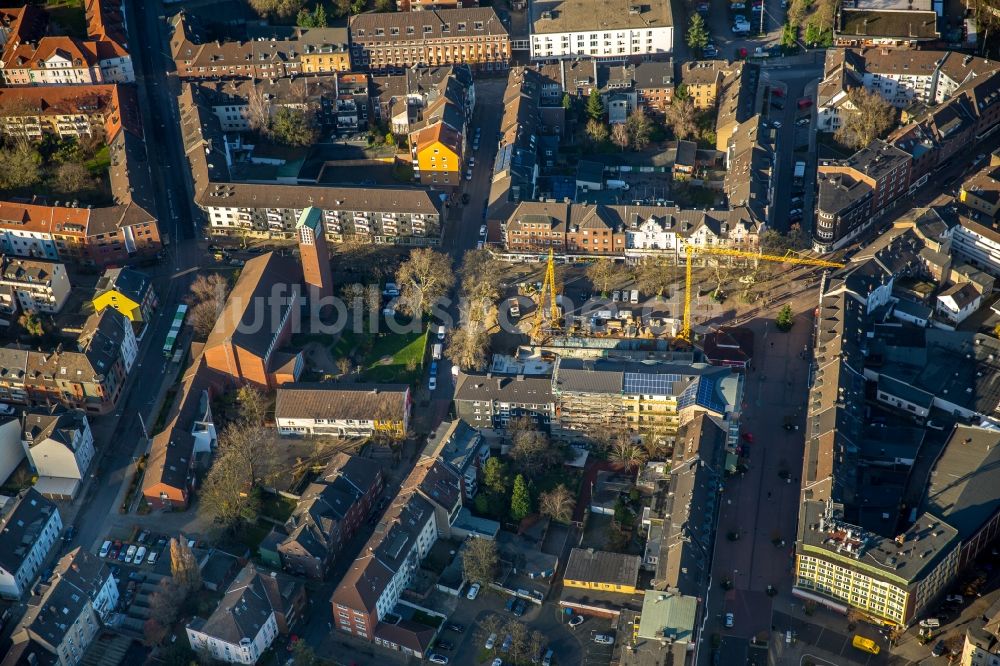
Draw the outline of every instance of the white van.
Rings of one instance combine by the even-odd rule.
[[[432,348],[432,360],[439,360],[442,358],[443,346],[441,343],[435,343]]]
[[[919,625],[924,628],[932,629],[936,629],[940,627],[940,620],[937,618],[927,618],[920,621]]]
[[[510,316],[515,318],[520,316],[519,305],[517,299],[511,298],[509,301],[509,308]]]
[[[147,560],[147,564],[151,565],[155,564],[158,556],[158,552],[154,550],[149,553]]]
[[[110,540],[106,540],[101,547],[99,556],[102,558],[106,558],[110,550],[112,543]]]
[[[638,290],[633,289],[630,293],[630,303],[635,304],[639,303],[639,294]]]

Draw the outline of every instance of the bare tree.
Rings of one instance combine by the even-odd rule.
[[[473,537],[466,541],[462,554],[463,571],[466,579],[473,583],[479,583],[484,588],[494,581],[499,560],[495,541],[491,539]]]
[[[616,443],[612,448],[609,454],[609,460],[616,462],[622,465],[628,470],[633,471],[643,465],[647,458],[646,451],[640,446],[631,441],[631,438],[626,438]]]
[[[522,623],[513,619],[507,626],[507,632],[511,637],[511,643],[509,651],[514,663],[520,663],[529,659],[529,650],[531,646],[531,639],[530,634],[526,626]]]
[[[532,659],[541,658],[543,649],[544,649],[547,642],[547,639],[545,634],[538,630],[531,631],[529,642],[528,656]]]
[[[73,195],[93,189],[96,182],[88,170],[84,165],[77,162],[67,162],[59,165],[55,172],[53,184],[58,191],[66,195]]]
[[[506,622],[498,615],[491,613],[477,620],[476,624],[480,633],[480,642],[484,644],[488,637],[494,634],[498,636],[505,627]],[[497,640],[494,645],[493,651],[495,654],[502,644],[501,640]]]
[[[250,88],[247,94],[247,120],[249,125],[252,130],[266,135],[270,132],[271,114],[271,105],[268,99],[268,95],[260,85],[254,83]]]
[[[598,259],[588,265],[586,269],[586,276],[593,286],[604,294],[608,292],[612,282],[618,275],[618,271],[613,260],[607,259]]]
[[[349,374],[351,370],[352,364],[350,359],[346,357],[342,357],[337,360],[336,365],[341,376],[345,376]]]
[[[481,249],[466,251],[459,273],[462,295],[471,300],[476,299],[484,299],[491,302],[497,300],[501,293],[501,283],[503,272],[507,265],[496,259],[489,250]]]
[[[870,92],[859,86],[849,91],[848,100],[853,108],[846,111],[841,127],[835,133],[835,138],[840,142],[856,149],[860,149],[882,136],[895,126],[897,113],[895,108],[887,102],[876,92]]]
[[[539,509],[540,513],[556,521],[566,523],[570,521],[575,507],[575,499],[573,495],[563,483],[549,491],[541,493],[539,499]]]
[[[644,293],[651,293],[661,297],[668,285],[672,283],[677,275],[678,268],[673,263],[662,258],[650,257],[643,260],[636,272],[636,280],[639,287]]]
[[[489,334],[479,326],[471,325],[452,329],[448,333],[447,344],[445,354],[448,359],[463,370],[471,370],[481,368],[486,362],[490,341]]]
[[[260,509],[260,500],[259,491],[252,482],[252,473],[242,465],[239,456],[224,454],[217,458],[208,472],[200,494],[199,509],[215,522],[233,531],[243,524],[251,524],[255,522]]]
[[[665,107],[665,122],[672,130],[676,138],[681,141],[697,134],[697,111],[692,100],[688,97],[681,97],[675,96],[669,105]]]
[[[164,578],[150,597],[149,611],[150,617],[144,625],[144,643],[148,646],[160,645],[169,633],[171,626],[178,618],[187,593],[170,578]]]
[[[643,150],[649,143],[652,130],[652,123],[643,108],[639,107],[633,111],[626,122],[626,126],[631,143],[636,150]]]
[[[209,275],[199,275],[191,285],[189,295],[186,300],[190,307],[189,317],[196,335],[203,339],[208,336],[221,315],[228,295],[229,288],[225,278],[215,272]]]
[[[507,431],[513,445],[509,454],[520,470],[529,476],[534,476],[555,465],[561,464],[565,459],[565,452],[562,446],[550,441],[548,437],[538,429],[537,424],[529,417],[523,416],[512,419],[508,422]]]
[[[434,302],[444,296],[454,284],[455,279],[449,255],[427,248],[413,250],[408,260],[399,267],[396,274],[396,281],[401,291],[401,303],[405,312],[415,317],[420,317],[429,311]]]
[[[240,419],[243,423],[249,426],[263,426],[265,420],[267,404],[264,394],[258,389],[251,385],[244,385],[238,389],[237,393],[236,400],[239,405]]]
[[[185,596],[199,589],[202,583],[200,568],[192,551],[183,535],[179,538],[171,538],[169,544],[171,572],[175,586],[183,591]]]
[[[587,136],[595,143],[601,144],[609,139],[609,131],[607,125],[601,120],[592,119],[587,122],[585,129]]]
[[[616,145],[623,151],[629,146],[630,140],[628,129],[624,123],[617,123],[612,126],[611,137],[612,142]]]

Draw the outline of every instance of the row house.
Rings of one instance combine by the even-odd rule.
[[[881,140],[876,140],[846,160],[820,162],[818,169],[818,188],[817,221],[813,236],[814,248],[820,252],[828,252],[843,246],[879,217],[890,204],[908,191],[911,181],[911,159],[909,154]]]
[[[113,410],[120,396],[127,375],[132,369],[138,350],[131,324],[126,317],[114,310],[109,309],[89,317],[73,349],[63,349],[61,345],[54,350],[46,351],[26,350],[11,346],[0,349],[0,401],[26,405],[58,404],[66,407],[84,409],[87,413],[105,414]]]
[[[531,5],[530,56],[533,61],[541,61],[587,57],[616,61],[664,56],[672,53],[674,44],[674,26],[670,3],[658,2],[621,6],[590,2],[586,0],[565,0],[559,3],[540,3]]]
[[[835,46],[917,47],[941,39],[937,28],[939,17],[932,4],[932,0],[856,0],[849,6],[842,7],[834,19],[833,38]]]
[[[685,244],[754,249],[757,245],[762,223],[753,221],[747,208],[741,206],[717,211],[686,210],[667,206],[615,206],[537,202],[522,202],[504,225],[505,247],[510,254],[544,254],[551,250],[558,255],[630,257],[659,256],[681,260]]]
[[[545,88],[545,75],[530,68],[515,67],[509,73],[503,96],[503,113],[500,119],[498,148],[493,168],[487,204],[487,224],[492,227],[498,226],[510,216],[522,201],[532,201],[535,197],[536,185],[540,170],[539,160],[543,133],[546,129],[541,112],[541,101]],[[488,236],[487,240],[494,244],[497,240],[495,236]]]
[[[409,431],[412,405],[412,399],[408,384],[369,384],[303,383],[286,385],[278,389],[275,404],[275,417],[278,433],[288,436],[370,437],[378,433],[384,433],[396,440],[404,439]]]
[[[33,4],[14,10],[8,10],[9,29],[0,54],[0,75],[7,86],[50,85],[86,85],[136,82],[130,55],[118,38],[124,35],[124,27],[116,27],[109,31],[105,27],[103,20],[114,21],[110,15],[94,17],[96,9],[92,7],[88,29],[90,33],[88,39],[47,34],[48,16],[44,9]]]
[[[400,70],[417,65],[432,66],[455,64],[466,64],[475,69],[506,71],[511,55],[508,31],[493,8],[457,9],[429,10],[422,12],[364,13],[352,17],[350,25],[352,60],[358,68],[373,71],[387,71]]]
[[[55,135],[61,138],[76,137],[104,136],[106,132],[106,123],[111,115],[120,113],[120,95],[124,94],[121,86],[100,84],[84,86],[49,86],[25,89],[17,88],[0,88],[0,130],[6,135],[36,140],[45,135]]]
[[[479,430],[460,419],[444,421],[428,436],[427,444],[421,454],[421,459],[433,459],[442,462],[460,477],[464,500],[472,502],[478,490],[478,475],[485,465],[490,456],[490,447]]]
[[[171,19],[172,33],[170,44],[171,52],[179,76],[186,79],[208,79],[231,78],[268,79],[295,76],[302,73],[327,74],[351,70],[351,64],[348,33],[345,27],[313,28],[245,25],[239,39],[209,39],[206,30],[197,19],[181,11]]]
[[[400,0],[397,6],[398,11],[404,12],[447,9],[466,8],[472,8],[480,6],[478,0]]]
[[[511,419],[526,417],[532,419],[539,429],[548,431],[555,416],[555,410],[549,377],[495,375],[491,373],[458,373],[454,401],[457,416],[475,429],[503,432]]]
[[[468,149],[467,127],[474,109],[475,97],[471,69],[465,65],[451,67],[452,73],[440,83],[438,87],[424,98],[409,97],[401,104],[392,106],[399,111],[391,115],[391,126],[394,132],[404,127],[408,130],[414,178],[425,185],[456,189],[460,184]]]
[[[533,67],[543,77],[542,100],[547,105],[561,106],[562,96],[566,94],[580,98],[587,97],[594,88],[598,89],[609,115],[609,123],[623,122],[634,109],[641,107],[648,113],[662,114],[672,99],[674,88],[674,69],[672,60],[646,60],[636,63],[617,63],[595,58],[589,59],[560,60],[543,64],[537,64]]]

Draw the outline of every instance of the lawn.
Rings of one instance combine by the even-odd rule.
[[[296,506],[296,501],[277,494],[264,493],[261,502],[261,509],[260,513],[264,516],[282,522],[286,521]]]
[[[105,175],[110,167],[111,161],[110,162],[109,147],[103,144],[97,151],[85,164],[86,168],[94,175],[99,177]]]
[[[404,334],[384,334],[356,333],[345,330],[331,351],[335,358],[353,354],[355,359],[359,359],[363,368],[362,380],[384,383],[390,382],[411,383],[420,377],[427,341],[427,330]]]
[[[46,9],[52,22],[56,23],[62,28],[62,32],[72,37],[83,38],[87,37],[87,28],[84,4],[82,0],[47,0]]]

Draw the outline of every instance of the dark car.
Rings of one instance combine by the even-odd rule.
[[[513,612],[516,617],[521,617],[525,613],[526,609],[526,602],[520,600],[515,603],[514,607]]]
[[[942,641],[938,641],[934,646],[931,652],[932,656],[938,657],[942,656],[946,653],[947,649],[945,643]]]
[[[453,644],[447,641],[439,641],[436,647],[442,650],[449,651],[453,650]]]
[[[452,623],[447,626],[448,630],[458,633],[464,633],[465,629],[464,625],[457,623]]]
[[[512,597],[507,600],[505,607],[505,611],[512,612],[515,604],[516,602],[515,598]]]

